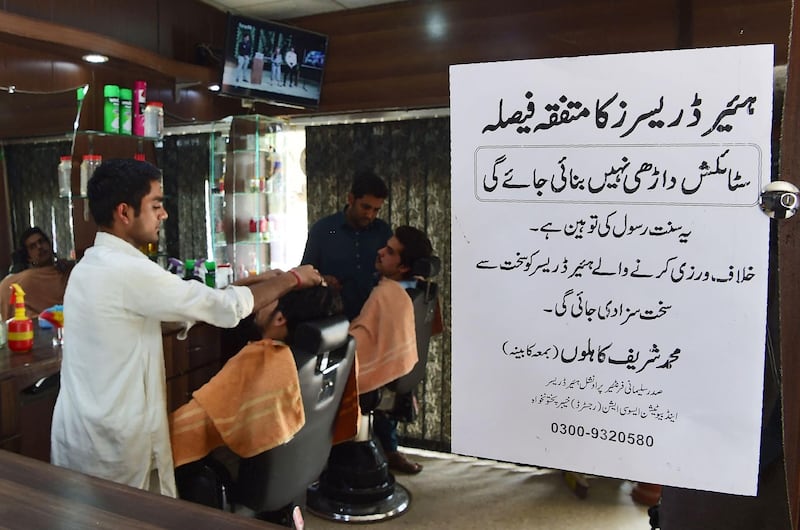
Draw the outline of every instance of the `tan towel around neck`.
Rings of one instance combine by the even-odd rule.
[[[351,369],[341,399],[339,408],[334,422],[332,444],[338,444],[353,439],[358,433],[361,413],[359,399],[359,394],[356,373],[356,365],[355,362],[351,365]]]
[[[227,362],[211,380],[193,393],[193,399],[170,415],[170,433],[175,467],[200,459],[220,445],[226,445],[240,457],[250,457],[287,442],[306,423],[296,366],[290,349],[285,345],[263,340],[249,344]]]
[[[365,393],[380,387],[411,371],[418,359],[415,330],[415,322],[412,302],[405,290],[398,282],[384,278],[372,291],[361,312],[351,323],[350,333],[356,340],[356,352],[358,392]]]

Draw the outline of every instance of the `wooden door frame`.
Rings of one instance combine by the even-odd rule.
[[[800,371],[800,220],[798,215],[791,219],[778,223],[778,266],[780,341],[782,384],[784,454],[787,480],[787,495],[793,528],[797,529],[800,510],[800,424],[800,381],[795,377]],[[786,88],[782,115],[780,149],[780,179],[800,186],[800,87],[800,21],[797,15],[797,0],[793,0],[789,31],[789,45]]]

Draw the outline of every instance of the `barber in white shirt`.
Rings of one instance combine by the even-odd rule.
[[[321,276],[312,266],[302,266],[287,272],[273,271],[247,279],[247,284],[216,290],[194,281],[183,281],[147,258],[138,248],[158,241],[158,229],[168,213],[164,210],[160,171],[149,163],[126,159],[106,161],[96,170],[88,185],[89,209],[98,227],[95,243],[73,269],[64,298],[65,337],[61,370],[61,387],[54,412],[51,440],[51,460],[54,464],[173,497],[176,491],[168,427],[161,322],[203,321],[219,327],[233,327],[245,316],[271,303],[290,290],[320,284]]]

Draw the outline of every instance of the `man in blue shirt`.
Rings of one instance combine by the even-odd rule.
[[[374,172],[366,171],[356,175],[347,199],[347,205],[342,211],[323,218],[315,223],[310,230],[301,264],[313,264],[323,276],[327,284],[335,288],[341,293],[345,315],[351,320],[360,313],[362,307],[378,279],[375,264],[378,250],[384,247],[393,233],[390,225],[376,217],[388,194],[388,187]]]

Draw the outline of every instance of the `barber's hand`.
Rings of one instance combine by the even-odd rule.
[[[239,279],[234,282],[234,285],[241,286],[246,286],[250,285],[275,277],[279,275],[284,274],[284,271],[277,269],[271,269],[256,275],[249,276]]]
[[[324,275],[323,278],[327,285],[331,287],[338,292],[342,291],[342,287],[341,283],[337,277],[332,275]]]
[[[302,265],[292,269],[290,273],[294,275],[298,282],[297,288],[304,288],[322,284],[324,281],[318,270],[312,265]]]

